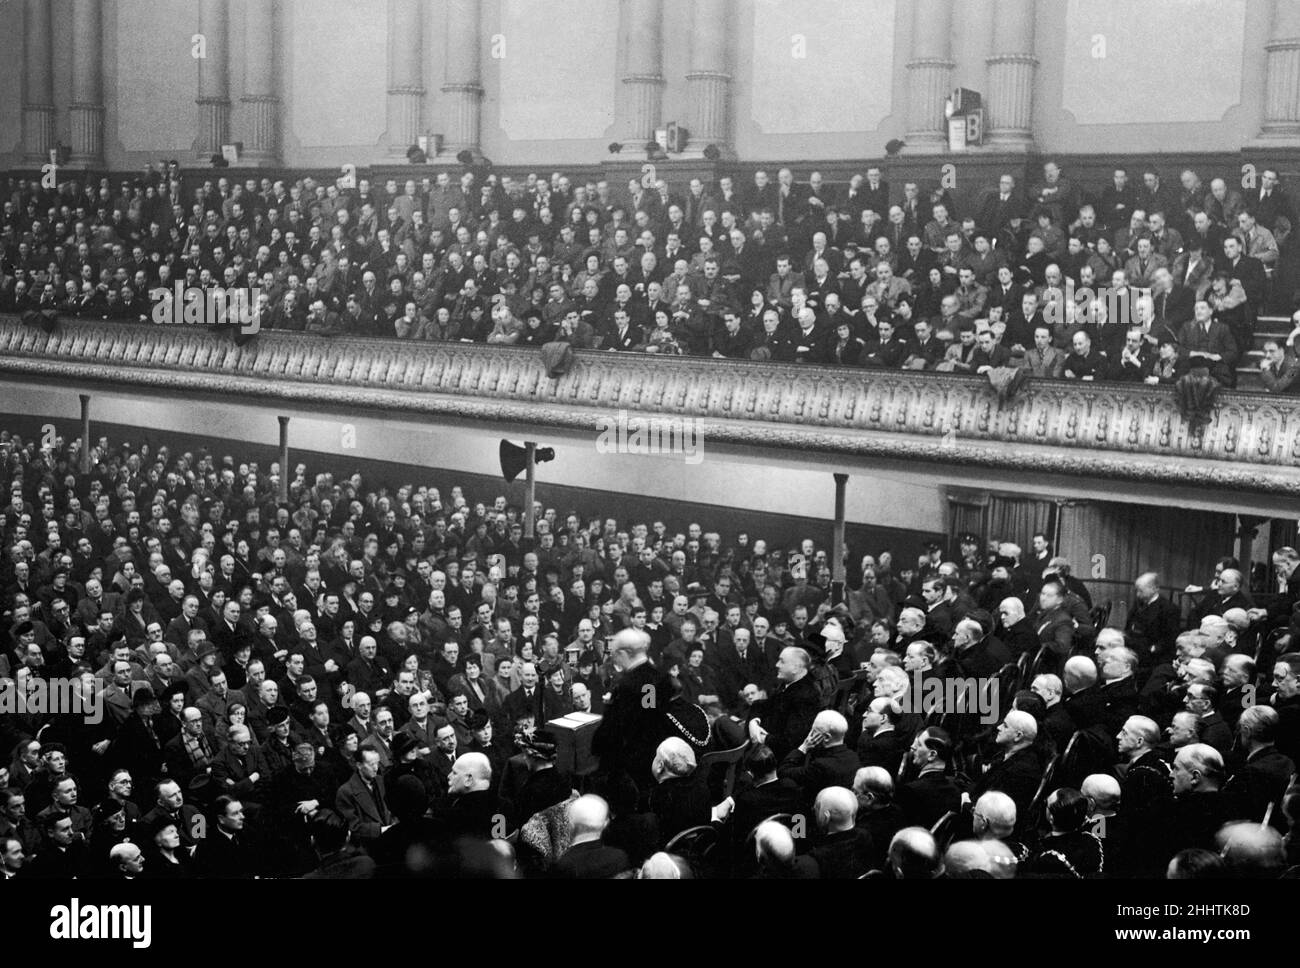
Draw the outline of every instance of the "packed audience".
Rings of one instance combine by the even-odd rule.
[[[367,877],[698,878],[1278,877],[1295,871],[1300,743],[1300,554],[1288,546],[1274,553],[1266,587],[1251,589],[1237,560],[1222,558],[1211,581],[1177,606],[1154,573],[1138,575],[1122,629],[1042,534],[974,536],[866,555],[806,541],[781,549],[750,533],[723,536],[701,523],[615,520],[594,509],[539,508],[535,542],[524,541],[521,510],[503,497],[368,479],[339,468],[281,468],[212,453],[97,442],[83,475],[77,443],[43,446],[0,432],[8,499],[0,523],[0,701],[0,868],[5,878]],[[599,718],[586,755],[554,720]],[[291,474],[288,502],[276,502],[281,473]]]
[[[1116,169],[1110,184],[1084,188],[1051,161],[1028,189],[1006,174],[962,208],[946,189],[909,181],[895,190],[875,165],[837,189],[816,172],[803,184],[789,170],[675,186],[661,179],[579,182],[561,173],[515,178],[483,168],[372,183],[212,176],[185,198],[174,161],[130,181],[65,182],[46,190],[39,181],[9,180],[0,217],[0,311],[143,321],[174,287],[257,290],[259,326],[314,334],[532,345],[566,342],[577,348],[981,374],[1018,369],[1033,377],[1173,384],[1190,372],[1230,387],[1254,350],[1256,320],[1264,311],[1291,313],[1296,303],[1277,267],[1288,260],[1295,210],[1274,169],[1261,171],[1258,186],[1237,190],[1238,175],[1205,179],[1194,170]],[[1300,391],[1299,313],[1290,332],[1265,346],[1258,377],[1270,393]]]

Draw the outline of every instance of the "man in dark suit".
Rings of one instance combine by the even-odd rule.
[[[751,707],[748,728],[751,741],[757,743],[766,742],[781,761],[806,738],[822,705],[816,686],[811,676],[812,657],[804,648],[788,647],[781,651],[777,663],[778,686],[770,698],[756,703]]]
[[[601,838],[609,822],[609,807],[601,797],[586,795],[569,804],[566,810],[572,837],[569,848],[556,862],[551,873],[555,878],[563,880],[588,879],[608,879],[630,869],[631,863],[626,852],[619,848],[606,845]]]
[[[980,205],[976,220],[980,230],[991,237],[1002,238],[1002,233],[1010,229],[1012,220],[1025,218],[1025,203],[1016,193],[1015,178],[1008,174],[1003,174],[1000,179],[998,189],[990,192]]]
[[[856,753],[845,745],[844,741],[848,728],[847,722],[841,714],[832,710],[824,710],[818,713],[807,736],[798,747],[790,751],[780,764],[778,775],[799,785],[802,790],[806,804],[811,805],[818,792],[829,786],[851,787],[860,763]]]
[[[898,784],[896,801],[908,825],[922,826],[929,829],[946,814],[960,810],[964,786],[949,772],[953,753],[953,745],[949,734],[940,727],[930,727],[918,733],[910,748],[909,761],[903,775],[915,777]]]
[[[651,764],[650,810],[658,817],[660,841],[665,843],[678,833],[691,827],[710,823],[714,814],[710,801],[706,773],[698,768],[694,750],[680,737],[670,737],[658,745]]]
[[[1047,646],[1047,651],[1037,671],[1059,673],[1063,664],[1072,652],[1075,628],[1073,620],[1064,606],[1064,587],[1059,579],[1053,578],[1044,582],[1039,594],[1039,609],[1030,619],[1037,633],[1040,647]]]
[[[244,807],[240,800],[227,796],[219,796],[214,806],[217,822],[215,830],[202,840],[195,852],[194,860],[196,870],[204,877],[218,879],[249,878],[258,872],[258,855],[247,842]]]
[[[535,663],[523,662],[520,668],[521,686],[507,695],[503,703],[503,712],[511,724],[529,716],[538,721],[542,720],[542,691]]]
[[[1289,196],[1280,186],[1277,170],[1266,169],[1262,172],[1258,197],[1248,199],[1247,209],[1254,214],[1257,222],[1271,232],[1276,232],[1277,218],[1284,217],[1294,226],[1296,215]]]
[[[872,838],[868,829],[856,825],[858,802],[851,788],[833,786],[822,790],[817,794],[813,810],[816,830],[810,850],[798,863],[816,870],[816,876],[821,880],[858,879],[870,869],[874,858]]]
[[[201,711],[193,707],[183,709],[183,724],[181,733],[169,740],[163,751],[168,775],[184,788],[189,788],[191,781],[200,774],[207,775],[211,773],[211,765],[215,757],[214,745],[206,731]]]
[[[737,702],[740,691],[749,683],[761,684],[769,676],[763,649],[754,647],[749,629],[740,626],[734,630],[730,638],[722,638],[706,650],[706,662],[710,661],[720,697],[725,707],[730,708]]]
[[[1191,613],[1189,623],[1192,628],[1199,627],[1203,619],[1209,616],[1223,616],[1231,609],[1237,608],[1249,612],[1254,606],[1253,599],[1242,590],[1243,574],[1235,568],[1226,568],[1219,575],[1217,588],[1209,589]]]
[[[862,718],[861,733],[857,749],[859,761],[862,767],[880,767],[888,770],[891,776],[897,772],[909,745],[909,737],[899,730],[898,725],[902,713],[898,703],[889,697],[879,697],[872,700]]]
[[[1099,694],[1104,705],[1102,719],[1108,735],[1117,734],[1129,717],[1138,713],[1139,695],[1134,677],[1137,667],[1137,655],[1122,644],[1102,647],[1097,658],[1101,680]],[[1106,629],[1101,634],[1122,641],[1122,637],[1113,630]],[[1099,635],[1099,647],[1103,641]]]
[[[1176,750],[1172,772],[1172,798],[1162,816],[1162,827],[1151,839],[1155,842],[1141,851],[1147,860],[1146,872],[1154,873],[1163,868],[1170,855],[1184,849],[1199,848],[1217,852],[1216,835],[1226,821],[1238,819],[1239,801],[1221,791],[1225,773],[1222,758],[1217,751],[1205,744],[1193,743]],[[1132,842],[1141,848],[1145,840],[1135,835]],[[1121,816],[1126,805],[1121,801]]]
[[[1238,735],[1246,755],[1245,763],[1233,774],[1224,787],[1225,793],[1236,797],[1243,807],[1242,818],[1262,819],[1269,805],[1273,806],[1273,822],[1276,827],[1283,823],[1282,800],[1296,768],[1295,763],[1274,746],[1279,718],[1276,710],[1268,706],[1256,705],[1242,712],[1238,727]]]
[[[966,618],[958,622],[952,638],[956,658],[964,676],[979,679],[990,679],[996,677],[1004,665],[1014,661],[1012,654],[997,637],[985,633],[983,626],[973,618]]]
[[[1141,575],[1134,581],[1135,604],[1128,617],[1124,631],[1129,645],[1138,655],[1140,668],[1149,668],[1163,661],[1172,653],[1175,640],[1180,630],[1180,611],[1171,601],[1160,594],[1158,575],[1152,571]]]
[[[770,748],[763,744],[759,744],[746,751],[744,765],[753,779],[753,785],[733,795],[728,817],[737,845],[741,843],[760,821],[776,814],[797,812],[804,807],[803,796],[798,784],[791,779],[779,775],[777,761]]]
[[[1222,385],[1230,387],[1235,386],[1236,380],[1235,368],[1238,357],[1237,345],[1228,326],[1214,318],[1213,311],[1208,302],[1200,300],[1195,304],[1194,319],[1185,324],[1180,335],[1182,351],[1188,359],[1190,368],[1194,370],[1198,368],[1208,369],[1210,375]]]
[[[660,742],[673,734],[673,728],[667,717],[667,707],[673,696],[673,687],[670,678],[649,661],[650,636],[641,631],[629,627],[616,634],[609,644],[609,657],[620,675],[605,709],[602,721],[592,739],[592,752],[600,759],[601,771],[608,773],[626,773],[644,790],[649,790],[652,779],[650,769]]]
[[[1239,282],[1247,298],[1250,310],[1257,312],[1262,302],[1266,281],[1266,273],[1263,263],[1257,258],[1244,254],[1241,241],[1235,236],[1227,236],[1223,242],[1223,252],[1226,259],[1221,266],[1216,258],[1216,269],[1220,269]]]
[[[385,799],[384,783],[379,774],[380,755],[374,749],[360,749],[355,756],[356,772],[338,789],[335,799],[335,808],[347,824],[355,839],[364,844],[373,842],[394,822]]]
[[[1221,714],[1215,708],[1218,692],[1215,687],[1206,683],[1197,682],[1189,685],[1184,698],[1184,707],[1198,717],[1200,741],[1215,748],[1226,761],[1233,748],[1233,733]]]
[[[1120,814],[1132,833],[1132,848],[1129,856],[1135,872],[1150,872],[1161,869],[1168,860],[1167,829],[1173,794],[1178,792],[1176,780],[1171,781],[1170,770],[1155,748],[1160,739],[1160,732],[1155,722],[1144,716],[1131,716],[1116,736],[1116,746],[1122,768],[1126,764],[1121,783],[1121,799]],[[1193,748],[1208,749],[1202,744],[1193,744]]]
[[[1008,795],[1016,804],[1017,827],[1022,830],[1031,819],[1029,808],[1042,779],[1044,766],[1036,743],[1038,727],[1033,715],[1017,710],[1010,711],[998,728],[995,739],[1000,750],[987,771],[976,783],[970,795],[974,801],[986,792],[997,791]]]
[[[1165,326],[1175,332],[1188,320],[1192,318],[1196,296],[1195,290],[1177,283],[1169,269],[1161,268],[1152,273],[1152,297],[1155,313],[1153,329]]]
[[[442,842],[450,844],[463,837],[485,840],[504,836],[512,824],[522,822],[522,818],[516,818],[513,804],[499,795],[493,788],[493,777],[488,757],[479,753],[466,753],[456,757],[446,781],[446,799],[444,805],[434,810],[432,818],[441,833]]]

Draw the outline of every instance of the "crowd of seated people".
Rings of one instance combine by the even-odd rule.
[[[383,184],[212,177],[184,198],[175,163],[121,184],[10,180],[0,216],[0,311],[58,313],[93,319],[149,320],[162,290],[243,287],[257,290],[261,327],[318,334],[533,345],[564,341],[578,348],[973,373],[1022,367],[1035,377],[1170,384],[1196,369],[1229,386],[1252,350],[1256,318],[1266,309],[1290,313],[1295,301],[1275,280],[1296,213],[1274,170],[1263,170],[1257,188],[1239,191],[1223,178],[1116,169],[1111,184],[1084,189],[1048,161],[1039,182],[1025,190],[1005,174],[962,211],[949,191],[909,181],[895,192],[875,165],[837,190],[815,171],[805,185],[783,167],[773,181],[761,170],[747,186],[723,176],[715,184],[577,182],[562,174],[516,178],[478,169]],[[1260,373],[1272,393],[1300,389],[1294,355],[1298,326],[1268,350]]]
[[[1300,554],[1288,547],[1275,553],[1267,599],[1254,600],[1237,562],[1225,558],[1183,615],[1151,573],[1138,576],[1124,629],[1110,627],[1044,534],[1024,554],[1016,543],[960,534],[951,555],[930,543],[919,558],[848,555],[845,587],[832,583],[833,551],[808,540],[786,550],[747,535],[606,518],[594,508],[540,513],[535,546],[523,542],[519,508],[407,482],[382,482],[299,465],[280,504],[278,468],[211,454],[98,442],[87,475],[63,440],[44,448],[5,433],[0,579],[0,740],[0,865],[5,877],[371,877],[489,873],[535,877],[1272,877],[1297,864],[1295,762],[1300,753]],[[591,771],[564,757],[554,719],[574,713],[598,714]],[[53,702],[60,682],[85,706]]]

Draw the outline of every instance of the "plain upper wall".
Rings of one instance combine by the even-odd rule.
[[[1069,153],[1236,150],[1259,134],[1272,3],[1253,0],[1042,0],[1037,4],[1035,134],[1041,151]],[[733,143],[741,160],[826,160],[880,157],[888,140],[906,135],[911,6],[902,0],[736,0],[731,45]],[[482,151],[499,164],[591,164],[605,160],[623,95],[618,0],[482,0]],[[279,0],[282,162],[290,167],[392,162],[386,129],[388,0]],[[104,0],[105,148],[110,169],[129,170],[166,156],[193,163],[197,123],[197,62],[190,54],[199,8],[192,0]],[[20,165],[23,77],[22,0],[0,0],[0,71],[0,168]],[[993,0],[956,0],[953,21],[953,83],[987,93],[986,59],[993,46]],[[687,121],[691,0],[663,0],[663,120]],[[424,5],[425,129],[444,132],[445,15],[440,3]],[[58,138],[70,145],[71,3],[54,2],[54,64]],[[231,139],[243,140],[244,0],[230,0]]]

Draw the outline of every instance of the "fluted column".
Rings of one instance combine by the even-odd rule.
[[[955,67],[951,50],[951,32],[954,0],[913,0],[912,53],[907,65],[909,97],[908,129],[906,139],[909,149],[943,151],[947,142],[943,105],[952,88],[952,73]]]
[[[1272,25],[1265,49],[1267,58],[1263,121],[1260,138],[1300,141],[1300,5],[1293,0],[1274,0]]]
[[[735,8],[732,0],[695,0],[692,4],[692,34],[690,68],[686,78],[689,109],[687,122],[691,149],[700,150],[712,142],[725,154],[729,152],[731,143],[730,110],[732,76],[728,67],[728,38],[734,27]]]
[[[34,164],[48,161],[50,151],[55,147],[55,110],[53,92],[53,55],[50,10],[48,0],[26,0],[24,7],[24,93],[22,109],[23,125],[23,139],[26,159]]]
[[[278,45],[278,22],[275,0],[244,0],[244,25],[245,74],[244,93],[240,100],[243,106],[243,132],[244,151],[241,160],[252,164],[275,165],[279,160],[279,143],[278,136],[280,99],[278,95],[276,61]]]
[[[665,80],[662,74],[662,0],[622,0],[620,37],[624,47],[623,99],[619,128],[620,137],[626,141],[638,144],[651,140],[662,118],[662,96]]]
[[[421,0],[389,0],[389,33],[388,38],[389,70],[387,106],[389,154],[404,156],[409,147],[416,142],[422,131],[422,110],[425,91],[423,77],[423,25]]]
[[[447,14],[445,81],[441,89],[447,104],[447,127],[444,146],[445,152],[453,156],[463,150],[478,152],[480,143],[480,120],[482,89],[480,70],[481,53],[480,0],[446,0]]]
[[[103,65],[102,10],[101,0],[73,0],[72,8],[73,14],[72,88],[69,108],[72,140],[71,165],[80,168],[104,168],[103,141],[104,108],[102,86]]]
[[[1033,88],[1038,61],[1035,56],[1035,0],[995,0],[994,21],[994,53],[987,59],[988,73],[988,97],[985,123],[988,143],[1004,148],[1031,149],[1033,145]]]
[[[199,108],[199,128],[196,149],[200,157],[220,152],[222,145],[229,142],[229,118],[230,112],[228,59],[229,17],[228,0],[199,0],[199,32],[205,39],[205,56],[198,61],[199,77],[197,104]]]

